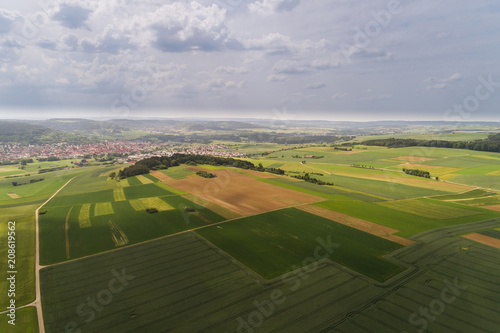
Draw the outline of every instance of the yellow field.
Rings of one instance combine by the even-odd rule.
[[[456,218],[478,214],[478,212],[465,209],[450,207],[425,201],[411,199],[409,200],[404,200],[381,202],[377,204],[393,209],[416,215],[428,218],[435,219],[447,219]]]
[[[91,227],[90,216],[90,212],[91,204],[83,204],[80,210],[79,215],[79,222],[80,228],[86,228]]]
[[[95,209],[94,216],[98,216],[105,215],[114,214],[114,211],[111,203],[109,202],[105,202],[103,203],[96,203],[95,205]]]
[[[147,184],[154,183],[152,180],[142,175],[139,175],[135,177],[143,184]]]
[[[126,200],[125,193],[124,194],[123,188],[116,188],[112,190],[114,191],[113,192],[114,200],[117,201],[124,201]]]
[[[496,170],[496,171],[491,172],[486,175],[500,175],[500,170]]]
[[[384,171],[376,170],[354,168],[345,166],[340,166],[328,164],[309,163],[305,165],[299,165],[309,171],[316,169],[316,172],[329,172],[335,175],[353,177],[361,179],[368,179],[389,182],[417,187],[458,193],[470,188],[465,185],[459,185],[433,181],[419,177],[414,177],[405,175],[399,172]],[[302,171],[301,168],[296,168],[297,171]]]
[[[473,157],[487,159],[500,160],[500,158],[492,156],[484,155],[471,155],[471,157]]]
[[[155,208],[159,211],[174,210],[175,208],[171,206],[162,200],[158,197],[152,197],[150,198],[143,198],[131,200],[129,201],[134,210],[138,211],[143,210],[147,208]]]
[[[116,182],[116,186],[120,188],[126,187],[130,186],[128,181],[127,179],[123,179],[117,182],[115,181]]]

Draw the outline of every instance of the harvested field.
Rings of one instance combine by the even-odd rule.
[[[227,219],[233,219],[241,217],[241,215],[230,210],[226,208],[224,208],[213,203],[205,200],[201,198],[195,196],[191,194],[185,194],[181,196],[186,199],[187,199],[195,204],[195,206],[203,207],[210,210]]]
[[[22,197],[17,194],[13,192],[9,192],[11,193],[7,193],[8,196],[13,199],[18,199]]]
[[[394,242],[406,246],[416,243],[414,241],[393,235],[400,231],[395,229],[358,218],[314,205],[303,205],[296,208],[331,220],[348,226]]]
[[[480,207],[483,208],[491,210],[500,212],[500,205],[491,205],[489,206],[484,206]]]
[[[216,178],[208,179],[203,178],[193,175],[181,180],[171,180],[166,182],[168,185],[180,190],[190,193],[199,198],[230,210],[242,216],[252,215],[306,203],[318,202],[324,200],[323,198],[279,187],[269,184],[261,182],[249,176],[227,169],[221,170],[212,170],[217,176]]]
[[[462,237],[487,245],[500,249],[500,239],[498,239],[491,237],[479,234],[480,233],[474,233],[466,235],[462,236]]]
[[[150,174],[162,181],[166,181],[165,182],[173,180],[174,179],[170,177],[159,171],[151,171]]]

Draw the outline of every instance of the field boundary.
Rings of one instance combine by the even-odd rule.
[[[317,206],[311,205],[304,205],[296,208],[321,217],[326,218],[334,222],[342,224],[347,226],[388,240],[404,246],[412,245],[416,242],[399,236],[393,235],[400,231],[398,230],[362,219],[338,212]]]

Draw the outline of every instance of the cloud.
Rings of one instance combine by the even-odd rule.
[[[268,76],[267,79],[268,82],[283,82],[287,80],[288,78],[288,76],[287,75],[277,74],[272,74]]]
[[[249,72],[249,70],[247,68],[243,67],[236,67],[224,66],[220,66],[215,69],[215,72],[219,73],[234,74],[248,74]]]
[[[282,59],[274,65],[273,70],[275,73],[282,74],[301,74],[306,72],[307,68],[296,61],[292,60],[288,60]]]
[[[313,90],[314,89],[320,89],[326,87],[326,83],[324,82],[314,82],[316,83],[311,83],[307,84],[306,88],[309,89]]]
[[[75,5],[61,4],[59,10],[53,17],[53,19],[60,22],[62,26],[72,29],[84,28],[89,29],[85,23],[88,19],[89,15],[92,11]]]
[[[252,13],[257,13],[263,15],[269,15],[274,13],[287,12],[291,11],[300,4],[300,0],[263,0],[261,1],[257,1],[249,4],[248,7]]]
[[[345,97],[347,96],[347,93],[336,93],[330,98],[333,100]]]
[[[196,2],[184,3],[186,2],[178,2],[170,5],[165,5],[161,7],[148,17],[146,17],[146,22],[152,22],[151,25],[155,33],[155,39],[152,44],[156,48],[164,52],[212,51],[220,51],[226,48],[237,48],[241,45],[229,36],[229,29],[225,26],[224,22],[226,10],[214,5],[206,7]]]
[[[13,23],[19,18],[19,15],[14,12],[5,10],[4,9],[0,9],[0,34],[2,34],[9,33],[13,27]]]
[[[384,50],[371,50],[361,49],[353,54],[353,58],[369,59],[373,59],[377,61],[381,61],[390,60],[393,58],[393,54]]]
[[[458,72],[453,74],[449,77],[441,79],[437,79],[437,78],[431,76],[425,79],[424,82],[428,83],[432,83],[434,84],[427,85],[426,88],[427,90],[434,89],[441,89],[445,88],[449,86],[449,83],[460,80],[463,76]]]
[[[315,69],[322,70],[327,70],[333,68],[337,68],[341,66],[342,64],[342,60],[337,59],[333,58],[328,58],[330,59],[317,59],[313,60],[309,67],[311,67]]]
[[[107,26],[102,33],[99,34],[94,40],[88,39],[83,39],[79,44],[81,51],[89,53],[103,53],[118,54],[120,50],[136,49],[137,47],[130,42],[130,37],[120,33],[114,28],[110,26]],[[70,43],[68,46],[74,45],[75,39],[71,37],[68,38],[71,38],[66,41]]]
[[[226,81],[222,79],[218,78],[220,79],[213,79],[209,81],[202,84],[201,87],[206,89],[215,90],[227,88],[226,89],[238,88],[242,88],[245,84],[244,81],[237,83],[233,81]]]
[[[42,39],[36,44],[40,47],[44,49],[53,50],[55,50],[57,45],[57,43],[53,41],[46,39]]]
[[[367,97],[361,98],[361,101],[369,101],[384,100],[393,98],[393,95],[391,94],[382,94],[378,95],[372,95]]]

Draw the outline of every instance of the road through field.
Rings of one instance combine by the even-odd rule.
[[[25,306],[35,306],[37,310],[39,333],[45,333],[45,329],[41,301],[40,275],[40,269],[43,268],[40,264],[39,245],[39,210],[60,192],[66,185],[72,181],[76,177],[73,177],[60,188],[46,201],[37,209],[35,213],[36,217],[35,226],[35,280],[36,294],[35,301]]]

